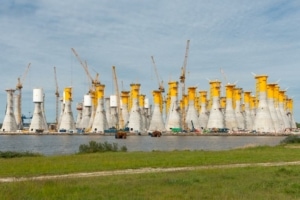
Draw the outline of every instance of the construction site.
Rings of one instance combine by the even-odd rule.
[[[7,96],[6,110],[0,134],[90,134],[109,135],[121,133],[120,138],[126,138],[126,135],[149,135],[153,136],[190,134],[197,135],[222,134],[234,135],[265,134],[294,134],[298,132],[293,113],[293,99],[287,95],[287,91],[281,88],[278,82],[268,82],[268,74],[253,74],[253,85],[257,91],[247,90],[227,81],[224,71],[220,70],[226,81],[214,80],[208,80],[209,90],[197,90],[197,86],[186,86],[186,73],[189,51],[190,40],[187,40],[183,64],[178,80],[169,81],[166,89],[163,82],[160,78],[153,55],[151,59],[157,80],[157,88],[153,88],[152,94],[142,94],[140,90],[142,83],[130,83],[130,91],[120,90],[116,67],[111,67],[114,85],[114,95],[105,96],[105,84],[100,82],[98,73],[93,77],[90,72],[87,63],[82,60],[74,48],[70,48],[82,68],[83,68],[90,83],[89,91],[83,95],[83,102],[73,102],[73,87],[65,87],[62,93],[59,92],[55,66],[53,69],[56,86],[55,116],[55,122],[47,123],[46,110],[44,106],[45,96],[43,88],[32,88],[32,100],[34,107],[28,128],[24,126],[24,119],[28,118],[22,112],[22,93],[23,83],[32,63],[29,63],[23,75],[19,77],[15,88],[6,90]],[[148,95],[150,95],[154,102],[150,102]],[[75,105],[76,113],[72,112]],[[221,90],[226,91],[221,96]]]

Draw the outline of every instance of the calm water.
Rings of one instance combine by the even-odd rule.
[[[286,136],[210,136],[163,136],[158,138],[147,136],[128,136],[126,140],[120,139],[115,139],[114,136],[80,135],[0,135],[0,151],[24,151],[37,152],[46,155],[73,154],[78,151],[80,144],[88,144],[89,141],[93,140],[99,142],[118,143],[119,148],[123,145],[127,147],[128,151],[148,151],[159,150],[163,151],[180,150],[225,150],[252,145],[264,145],[275,146]]]

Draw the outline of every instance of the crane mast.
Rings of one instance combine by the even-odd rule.
[[[189,48],[190,40],[187,40],[185,55],[183,66],[182,65],[181,72],[180,81],[182,85],[182,124],[184,129],[186,129],[186,125],[185,120],[186,119],[185,104],[184,100],[185,94],[185,86],[186,70],[187,62],[188,58]]]
[[[116,128],[119,129],[121,126],[123,129],[124,123],[120,107],[120,95],[119,90],[117,77],[116,73],[115,66],[112,66],[113,75],[115,90],[116,95],[117,99],[117,109],[118,119],[117,121],[118,123]]]
[[[56,123],[56,127],[58,124],[58,113],[59,111],[58,112],[59,98],[60,95],[59,94],[58,82],[57,80],[56,67],[54,67],[54,74],[56,89],[55,93],[56,99],[56,119],[55,117]]]
[[[18,81],[16,86],[16,90],[18,90],[18,95],[17,93],[18,97],[17,96],[18,105],[17,103],[18,109],[17,107],[18,112],[16,118],[17,116],[18,129],[21,129],[22,127],[22,108],[21,104],[22,98],[22,92],[23,84],[25,80],[31,65],[31,63],[30,62],[27,66],[27,67],[24,73],[21,77],[18,77]]]
[[[164,86],[163,85],[163,81],[160,81],[160,80],[157,69],[155,61],[153,56],[151,56],[152,61],[153,65],[156,75],[158,83],[159,88],[158,88],[162,93],[165,92]]]

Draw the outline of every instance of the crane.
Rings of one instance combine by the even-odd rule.
[[[163,85],[163,81],[160,81],[160,80],[157,69],[155,61],[153,56],[151,56],[152,61],[154,69],[155,69],[155,71],[158,83],[159,88],[158,88],[162,93],[165,92],[164,86]]]
[[[119,90],[117,77],[116,73],[115,66],[112,66],[113,75],[114,81],[115,91],[117,99],[117,107],[118,119],[118,123],[117,127],[115,128],[119,129],[119,126],[118,125],[120,125],[120,127],[123,127],[124,122],[123,119],[120,107],[120,95]]]
[[[93,87],[97,84],[101,83],[97,80],[96,79],[94,80],[89,72],[88,67],[86,61],[84,64],[78,54],[74,48],[71,48],[71,49],[79,62],[85,71],[86,74],[88,78],[91,82]],[[96,77],[98,80],[98,75]]]
[[[55,121],[56,119],[56,125],[58,125],[58,113],[59,111],[58,112],[59,99],[59,95],[60,97],[59,92],[58,83],[57,79],[56,68],[54,65],[54,74],[56,89],[55,93],[56,99],[56,116]]]
[[[21,103],[22,97],[22,92],[23,84],[25,80],[31,65],[31,63],[30,62],[27,66],[27,67],[24,73],[21,77],[18,77],[18,81],[16,87],[17,92],[18,90],[17,104],[18,108],[17,109],[16,118],[18,129],[21,129],[22,127],[22,118],[21,113],[22,113],[21,109],[22,109]]]
[[[188,58],[189,48],[190,40],[187,40],[185,55],[185,56],[182,68],[181,67],[181,72],[180,81],[182,85],[182,102],[183,100],[182,107],[182,121],[183,127],[185,130],[186,126],[185,119],[186,117],[184,101],[185,91],[185,86],[186,70],[187,62]]]

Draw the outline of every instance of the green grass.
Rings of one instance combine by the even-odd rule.
[[[265,199],[300,199],[300,166],[282,166],[280,167],[254,167],[219,169],[205,169],[189,171],[146,174],[122,175],[87,178],[76,178],[36,181],[31,181],[8,183],[0,183],[0,199]],[[113,152],[42,157],[26,157],[7,159],[0,159],[0,177],[23,177],[80,172],[87,172],[122,169],[134,169],[146,167],[169,167],[214,165],[240,163],[275,162],[300,160],[300,148],[285,148],[290,146],[281,145],[274,147],[256,147],[226,151],[201,151],[143,152]]]

